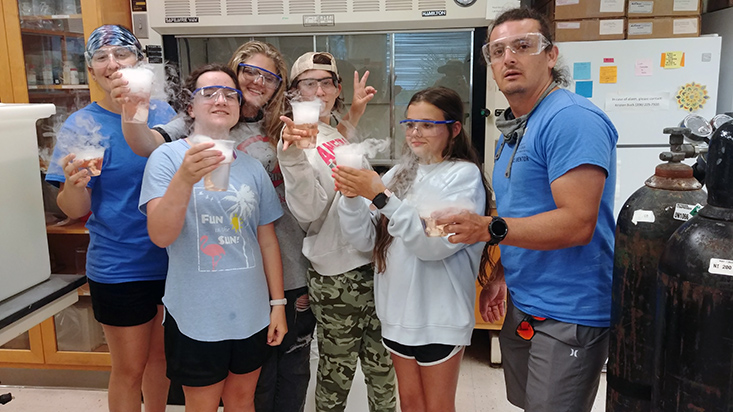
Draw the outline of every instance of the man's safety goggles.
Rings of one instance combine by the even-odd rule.
[[[482,51],[486,61],[490,63],[501,59],[504,55],[507,48],[517,55],[535,55],[539,54],[552,44],[540,33],[533,32],[500,38],[482,46]]]

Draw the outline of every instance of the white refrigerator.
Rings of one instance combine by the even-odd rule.
[[[721,44],[721,38],[715,35],[696,38],[687,38],[558,43],[560,54],[560,64],[566,67],[573,82],[568,89],[587,97],[609,116],[619,133],[617,149],[617,178],[614,216],[618,216],[618,212],[630,195],[643,185],[645,180],[653,174],[657,164],[662,163],[657,154],[669,149],[668,136],[663,134],[663,128],[677,126],[691,112],[710,120],[716,113]],[[686,163],[692,164],[695,159],[688,159]]]

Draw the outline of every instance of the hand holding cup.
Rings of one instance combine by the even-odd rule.
[[[176,174],[187,183],[192,186],[199,181],[206,175],[216,169],[225,157],[219,150],[209,150],[215,147],[213,141],[206,142],[192,144],[191,148],[186,153],[181,166]]]
[[[76,160],[76,156],[74,153],[70,153],[61,160],[61,164],[63,168],[65,179],[65,186],[77,188],[85,188],[91,179],[88,169],[82,167],[83,161],[81,160]]]
[[[282,133],[283,146],[283,150],[287,150],[290,145],[295,145],[300,148],[296,143],[302,139],[311,141],[316,139],[318,132],[317,124],[315,128],[301,128],[294,123],[293,120],[285,116],[281,116],[280,120],[284,122],[285,126]]]

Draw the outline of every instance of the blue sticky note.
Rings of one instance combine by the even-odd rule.
[[[591,62],[574,62],[573,77],[574,80],[591,80]]]
[[[576,81],[575,84],[575,93],[587,98],[592,98],[593,85],[593,81]]]

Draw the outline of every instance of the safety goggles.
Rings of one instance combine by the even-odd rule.
[[[266,88],[273,90],[277,89],[282,81],[282,78],[276,74],[260,67],[244,63],[239,63],[240,71],[248,81],[256,82],[262,79],[262,82]]]
[[[231,105],[235,104],[240,105],[243,97],[242,92],[234,88],[223,86],[206,86],[194,90],[192,94],[192,98],[200,98],[207,103],[214,103],[218,101],[220,97],[224,99],[227,104]]]
[[[417,132],[419,136],[433,136],[439,133],[440,130],[439,125],[445,125],[455,123],[455,120],[443,120],[439,121],[416,119],[406,119],[399,122],[400,125],[406,135],[410,134],[413,130]]]
[[[94,52],[91,57],[91,62],[93,65],[100,66],[108,64],[113,59],[118,63],[127,63],[136,61],[138,56],[137,49],[131,46],[112,46],[114,47],[100,48]]]
[[[328,93],[332,92],[336,89],[338,85],[338,80],[334,77],[336,76],[327,77],[318,79],[307,78],[296,81],[295,85],[301,92],[316,93],[319,87],[325,92]]]
[[[535,55],[539,54],[552,44],[540,33],[533,32],[500,38],[493,41],[487,44],[483,45],[482,50],[485,59],[489,63],[500,60],[504,55],[507,48],[517,55]]]
[[[518,325],[515,331],[516,335],[526,341],[531,340],[535,334],[534,322],[541,322],[546,320],[546,318],[526,315]]]

